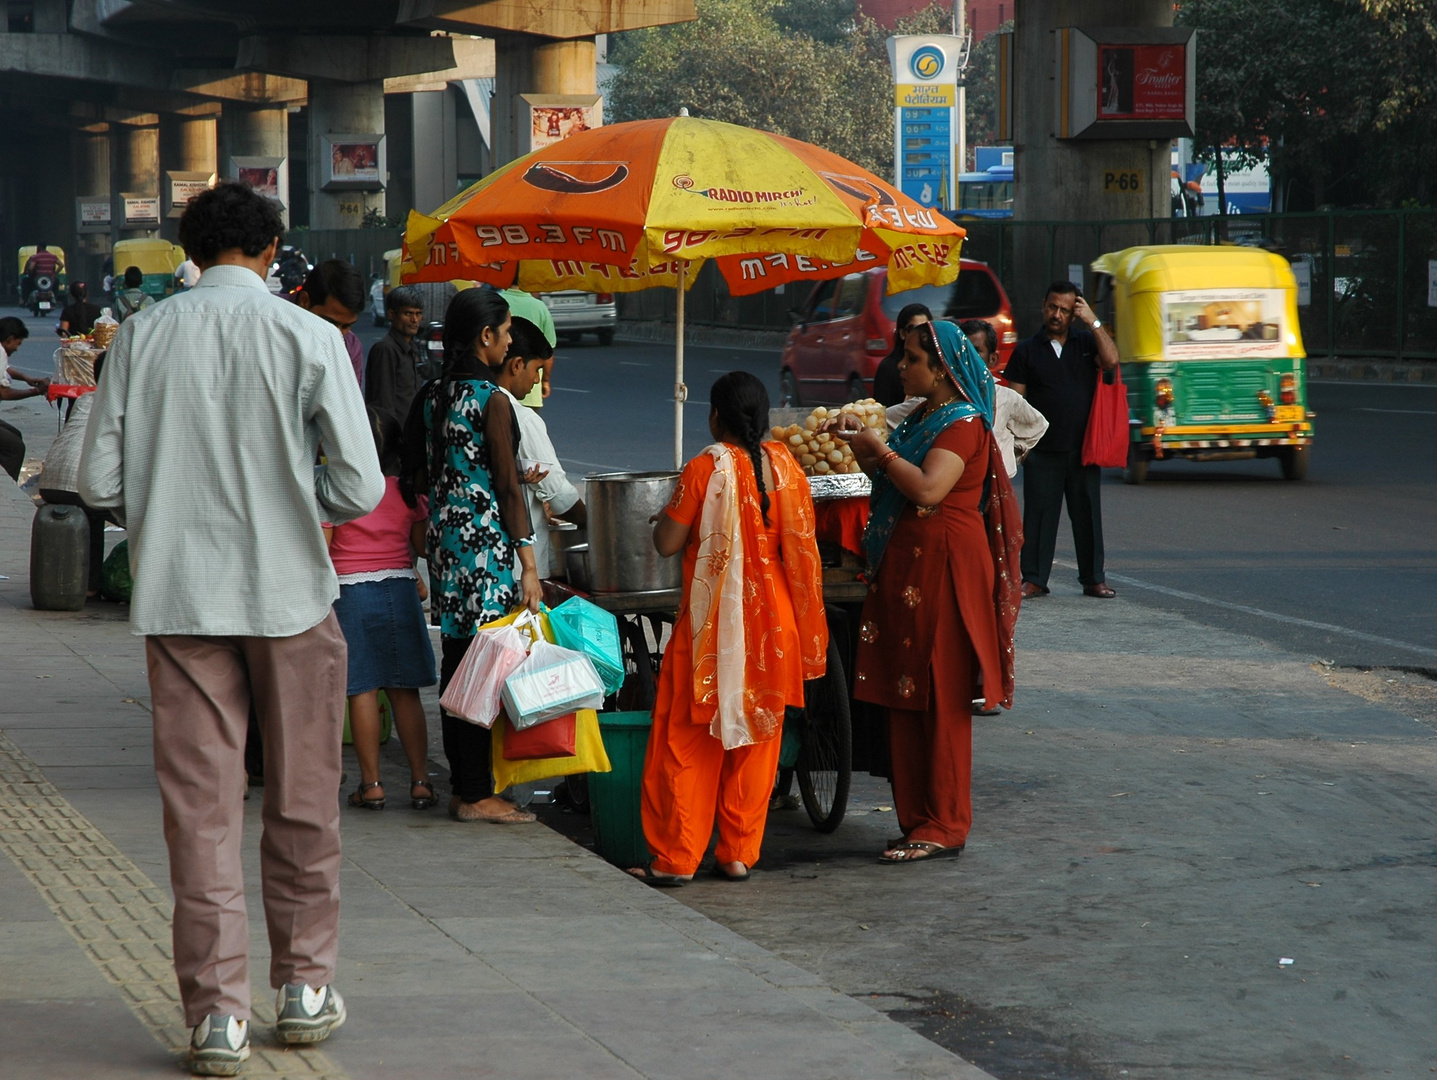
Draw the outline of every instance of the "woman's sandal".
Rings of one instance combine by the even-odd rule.
[[[412,808],[416,810],[425,810],[436,804],[436,793],[433,784],[426,779],[411,780],[411,788],[410,792]],[[428,796],[417,796],[414,791],[421,788],[428,791]]]
[[[710,871],[711,875],[723,881],[736,883],[749,881],[752,872],[746,867],[741,874],[731,874],[724,868],[724,864],[715,862]]]
[[[963,844],[948,848],[933,842],[921,841],[906,841],[880,854],[878,862],[892,865],[925,861],[946,856],[956,856],[964,850]]]
[[[661,888],[676,888],[684,886],[692,877],[656,873],[649,864],[645,866],[629,868],[625,872],[652,887]]]
[[[377,799],[364,799],[364,792],[376,788],[383,789],[382,781],[366,782],[361,781],[359,786],[348,798],[349,805],[353,807],[376,811],[383,810],[386,804],[386,798],[382,795]]]
[[[505,825],[534,823],[538,817],[533,813],[515,807],[498,814],[486,814],[475,809],[476,803],[465,803],[455,796],[449,802],[449,816],[455,820],[468,823],[479,822]]]

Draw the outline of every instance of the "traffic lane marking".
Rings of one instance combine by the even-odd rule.
[[[1387,408],[1365,407],[1358,407],[1355,411],[1390,414],[1421,415],[1437,416],[1437,410],[1385,409]]]

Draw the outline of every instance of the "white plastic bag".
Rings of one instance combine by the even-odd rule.
[[[600,709],[605,695],[602,682],[592,662],[585,654],[540,640],[533,644],[526,659],[504,682],[502,696],[505,713],[512,727],[519,730],[584,709]]]
[[[505,680],[526,660],[534,632],[535,617],[527,611],[504,625],[480,627],[440,699],[441,707],[452,715],[486,728],[492,726],[499,712]]]

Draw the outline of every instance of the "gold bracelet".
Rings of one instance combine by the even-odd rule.
[[[888,464],[894,459],[901,456],[896,450],[890,450],[881,456],[877,464],[878,471],[886,472]]]

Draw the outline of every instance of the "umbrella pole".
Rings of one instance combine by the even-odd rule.
[[[684,380],[685,316],[685,292],[687,260],[679,260],[678,289],[676,301],[676,351],[675,355],[676,377],[674,396],[675,404],[674,467],[678,471],[683,468],[683,412],[688,392]]]

